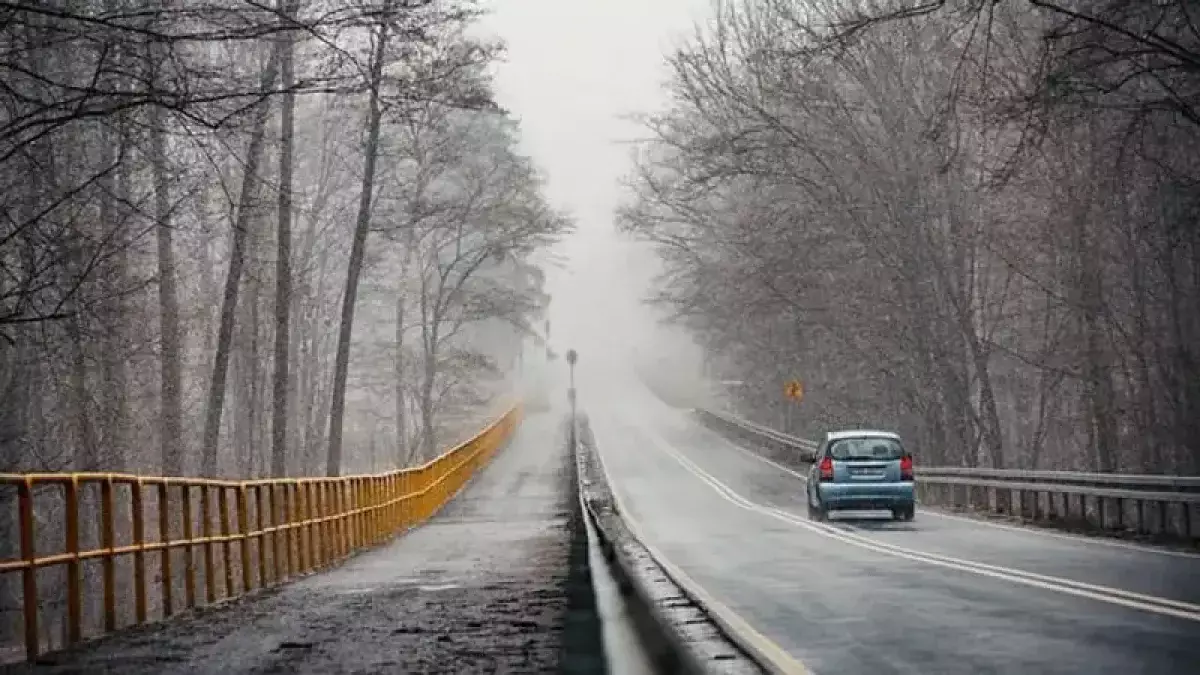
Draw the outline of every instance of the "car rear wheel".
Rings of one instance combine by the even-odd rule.
[[[822,506],[813,506],[810,500],[807,506],[808,506],[808,518],[812,521],[824,521],[826,518],[826,512]]]
[[[894,519],[904,521],[912,521],[915,516],[915,506],[908,506],[895,509],[892,511]]]

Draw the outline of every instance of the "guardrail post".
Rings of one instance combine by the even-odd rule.
[[[40,647],[38,618],[39,601],[37,583],[35,524],[33,498],[33,483],[31,478],[26,478],[18,487],[18,493],[20,528],[20,552],[25,565],[22,569],[23,595],[22,599],[24,622],[25,644],[28,659],[32,661],[39,655]]]

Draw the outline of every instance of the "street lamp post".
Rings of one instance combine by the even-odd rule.
[[[566,355],[569,368],[569,383],[568,396],[570,407],[571,424],[570,425],[570,442],[573,449],[575,448],[577,440],[576,435],[577,417],[576,412],[576,395],[574,371],[578,356],[577,352],[573,349],[569,349]]]

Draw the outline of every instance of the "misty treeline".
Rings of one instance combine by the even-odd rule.
[[[207,476],[331,475],[412,465],[490,415],[528,326],[544,304],[541,274],[529,256],[569,226],[542,198],[540,177],[517,149],[517,124],[494,103],[488,71],[502,47],[469,33],[480,12],[471,1],[390,0],[242,2],[235,0],[86,0],[6,3],[0,10],[0,181],[0,470],[115,470]]]
[[[671,56],[670,106],[646,121],[654,136],[642,149],[621,225],[656,240],[668,265],[656,297],[700,337],[717,378],[745,382],[730,389],[739,412],[801,434],[847,425],[898,428],[926,464],[1196,473],[1200,468],[1200,116],[1200,11],[1189,1],[1042,0],[873,2],[749,0],[718,4],[715,20]],[[806,383],[806,399],[788,413],[782,386],[793,377]]]

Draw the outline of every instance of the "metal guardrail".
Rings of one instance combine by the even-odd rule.
[[[1018,470],[971,467],[924,467],[917,465],[918,497],[923,503],[972,508],[1049,524],[1084,527],[1102,530],[1130,530],[1135,534],[1159,535],[1196,543],[1198,538],[1194,528],[1196,508],[1200,501],[1200,476],[1186,476]],[[773,448],[780,460],[802,465],[811,464],[819,445],[816,441],[795,437],[724,412],[695,409],[702,421],[730,435]]]
[[[83,562],[98,560],[102,568],[103,634],[118,628],[116,560],[130,555],[133,569],[134,625],[148,621],[148,593],[153,582],[159,586],[161,619],[181,610],[228,599],[337,564],[357,552],[384,542],[432,517],[503,446],[521,420],[521,405],[515,405],[473,437],[419,467],[382,473],[331,478],[306,478],[235,481],[106,473],[36,474],[0,474],[0,488],[15,485],[19,512],[20,558],[0,560],[0,574],[20,573],[22,581],[22,614],[26,657],[32,662],[44,648],[39,632],[40,612],[38,570],[65,566],[67,611],[64,644],[71,645],[83,640]],[[62,494],[65,537],[60,552],[37,551],[35,495],[46,497],[39,488],[59,488]],[[85,550],[81,546],[80,517],[99,525],[100,547]],[[183,599],[176,600],[173,551],[181,551]],[[99,491],[99,514],[81,515],[81,503]],[[133,533],[129,543],[118,543],[118,521]],[[148,580],[148,554],[157,556],[157,572]],[[203,603],[197,598],[197,581],[203,581]],[[157,520],[154,533],[147,534],[147,520]],[[149,510],[157,511],[157,518],[146,516]]]

